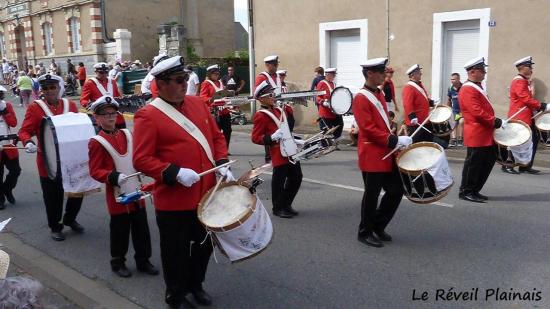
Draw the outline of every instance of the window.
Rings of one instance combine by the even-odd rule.
[[[77,17],[74,17],[70,18],[70,27],[71,39],[73,47],[73,52],[80,52],[81,50],[80,33],[80,29],[79,22]]]
[[[52,46],[52,27],[51,23],[47,22],[43,24],[44,43],[45,51],[45,55],[49,55],[52,54],[53,47]]]

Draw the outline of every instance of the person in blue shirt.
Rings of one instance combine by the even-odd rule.
[[[460,75],[457,73],[452,73],[450,81],[451,81],[451,85],[448,90],[448,98],[447,105],[451,107],[453,114],[453,118],[456,123],[456,126],[451,135],[450,147],[463,146],[463,129],[464,119],[463,119],[460,111],[460,107],[458,99],[458,94],[462,84],[460,80]]]

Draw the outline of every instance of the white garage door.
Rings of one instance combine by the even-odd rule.
[[[338,71],[336,79],[336,85],[349,87],[354,93],[356,89],[362,88],[363,80],[360,64],[361,63],[360,42],[360,34],[359,29],[350,29],[348,30],[338,30],[330,32],[330,67],[336,67]]]

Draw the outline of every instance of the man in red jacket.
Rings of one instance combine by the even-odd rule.
[[[413,64],[406,72],[409,78],[409,80],[402,90],[402,97],[404,108],[404,114],[405,122],[408,128],[408,135],[411,135],[429,115],[430,111],[430,107],[434,107],[434,102],[429,97],[421,81],[422,73],[422,68],[417,64]],[[413,142],[427,141],[432,142],[433,140],[433,134],[427,131],[432,129],[429,122],[424,125],[425,129],[421,128],[413,138]]]
[[[119,130],[115,127],[118,104],[111,96],[103,96],[90,105],[90,109],[93,113],[101,130],[97,136],[91,138],[89,142],[89,168],[91,177],[106,185],[106,199],[110,218],[110,239],[111,263],[112,271],[122,278],[130,277],[131,273],[125,266],[125,257],[128,251],[130,233],[132,237],[133,245],[135,252],[135,260],[138,271],[152,275],[158,275],[158,271],[149,261],[151,254],[151,241],[144,200],[140,200],[124,204],[118,203],[115,198],[122,194],[129,194],[135,192],[141,185],[137,177],[126,177],[136,172],[132,164],[132,137],[130,131],[126,129]]]
[[[17,125],[17,119],[12,104],[3,100],[7,89],[0,85],[0,210],[4,209],[6,200],[13,205],[16,202],[12,192],[16,185],[19,176],[21,172],[19,161],[19,154],[17,149],[1,149],[4,147],[14,147],[15,143],[9,141],[16,135],[11,133],[11,128],[15,128]],[[4,166],[9,171],[4,181]]]
[[[480,203],[485,203],[488,198],[480,192],[488,178],[496,161],[496,153],[494,147],[493,137],[495,128],[506,127],[506,122],[496,117],[486,92],[483,88],[481,82],[484,80],[486,72],[486,66],[484,57],[477,57],[466,63],[464,67],[468,75],[468,80],[462,86],[459,92],[459,101],[460,107],[464,120],[464,144],[467,148],[467,155],[464,164],[460,189],[459,198],[468,201]]]
[[[83,198],[81,197],[68,197],[65,208],[65,213],[62,221],[64,192],[61,177],[54,179],[49,179],[41,148],[42,142],[40,132],[41,123],[44,117],[49,114],[54,115],[58,115],[70,112],[79,113],[75,102],[64,99],[60,99],[60,83],[64,82],[61,77],[55,75],[45,74],[38,78],[44,98],[43,100],[36,100],[28,106],[22,125],[19,131],[19,139],[25,147],[27,153],[34,153],[38,152],[36,159],[45,206],[52,239],[59,241],[65,240],[65,236],[62,232],[64,225],[69,227],[74,231],[78,233],[83,233],[84,228],[75,220],[80,210]],[[33,136],[37,136],[37,144],[31,140]]]
[[[550,106],[535,99],[532,94],[531,89],[530,79],[533,73],[533,69],[532,66],[534,63],[531,56],[519,59],[514,63],[518,71],[518,75],[513,78],[510,88],[510,106],[508,116],[510,117],[524,107],[526,107],[524,110],[514,117],[515,120],[520,120],[530,126],[531,126],[533,146],[532,160],[530,162],[526,167],[520,167],[518,171],[533,174],[537,174],[541,172],[532,168],[540,137],[539,132],[534,123],[532,116],[538,112],[550,109]],[[516,174],[518,173],[511,167],[502,166],[502,170],[509,173]]]
[[[160,232],[160,247],[166,291],[165,301],[174,308],[191,305],[184,296],[190,291],[200,304],[207,305],[211,304],[211,299],[202,287],[212,249],[210,240],[204,241],[208,233],[197,218],[197,209],[200,199],[216,184],[216,177],[213,173],[201,177],[197,174],[228,161],[225,139],[216,124],[208,108],[201,98],[194,96],[185,96],[189,74],[184,71],[184,62],[182,57],[176,56],[161,62],[150,71],[155,78],[159,91],[159,97],[135,113],[135,120],[133,161],[135,169],[153,178],[155,182],[153,193],[157,224]],[[230,181],[234,178],[227,167],[217,170]]]
[[[326,90],[324,95],[317,96],[316,104],[318,105],[318,111],[321,123],[322,129],[329,129],[338,126],[340,127],[333,134],[335,139],[338,139],[340,137],[343,130],[343,119],[342,115],[338,115],[334,113],[330,107],[330,100],[332,92],[336,86],[334,82],[337,72],[336,68],[327,68],[325,71],[325,79],[320,81],[317,85],[316,90]]]
[[[358,240],[366,245],[374,247],[383,247],[382,241],[391,241],[392,239],[385,229],[393,217],[402,199],[403,193],[403,186],[395,160],[395,154],[384,160],[382,158],[395,147],[405,147],[411,144],[412,140],[407,136],[397,136],[391,133],[391,129],[387,107],[384,96],[379,87],[384,81],[388,58],[374,58],[362,65],[362,71],[366,81],[364,86],[354,98],[352,107],[359,131],[358,152],[358,163],[361,170],[365,188],[361,209],[361,220],[358,232]],[[385,192],[379,205],[378,201],[382,188]]]
[[[226,144],[229,149],[229,145],[232,131],[231,122],[231,116],[229,108],[220,108],[212,105],[216,93],[225,89],[225,87],[220,78],[220,69],[218,65],[212,65],[207,68],[207,77],[202,83],[200,87],[200,96],[213,112],[219,128],[221,129],[226,140]]]

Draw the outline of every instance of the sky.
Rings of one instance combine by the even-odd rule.
[[[248,31],[248,27],[247,25],[248,21],[247,4],[247,0],[234,0],[234,9],[235,21],[237,21],[241,23],[246,31]]]

